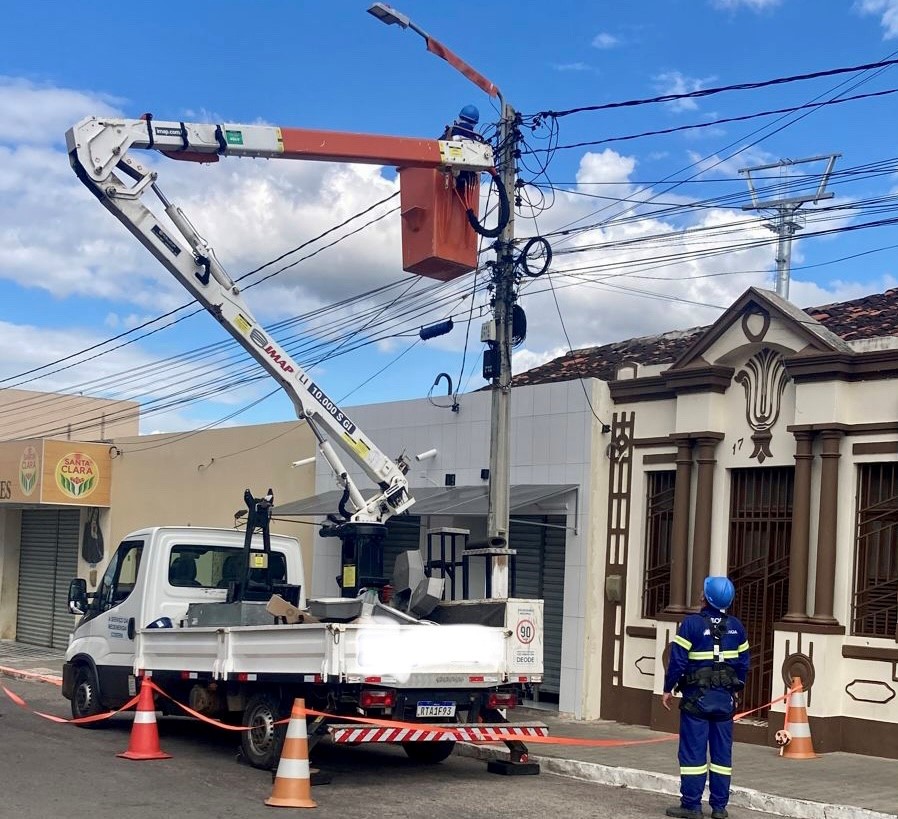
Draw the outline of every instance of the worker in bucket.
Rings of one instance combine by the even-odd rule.
[[[738,693],[743,689],[750,662],[749,646],[743,624],[734,616],[725,614],[735,598],[735,587],[728,578],[712,576],[704,579],[701,611],[684,619],[670,646],[670,656],[664,682],[663,705],[669,711],[675,691],[683,694],[680,705],[679,758],[681,785],[681,805],[666,809],[666,815],[683,819],[702,819],[701,802],[707,775],[709,780],[711,819],[726,819],[732,771],[732,749],[733,717],[736,711]]]

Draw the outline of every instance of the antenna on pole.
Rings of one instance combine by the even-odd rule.
[[[836,161],[842,154],[834,153],[797,160],[783,159],[778,162],[739,170],[740,174],[746,175],[752,202],[742,206],[743,210],[767,211],[771,220],[763,225],[778,235],[776,258],[776,294],[785,299],[789,298],[792,236],[804,227],[803,218],[796,214],[803,205],[833,198],[834,193],[824,191]],[[800,165],[826,161],[826,166],[815,189],[808,184],[818,176],[814,174],[791,177],[787,174],[787,169]],[[780,170],[780,178],[778,182],[760,190],[756,188],[752,173],[776,168]],[[775,198],[763,199],[758,195],[771,192]]]

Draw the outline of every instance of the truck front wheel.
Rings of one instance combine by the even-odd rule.
[[[406,742],[401,744],[408,758],[418,764],[436,764],[442,762],[452,754],[455,745],[455,741],[438,741],[434,742]]]
[[[73,718],[77,719],[96,715],[101,712],[101,704],[99,698],[99,688],[95,672],[89,666],[80,665],[75,673],[71,701],[71,711]],[[101,722],[89,722],[81,725],[81,727],[94,728],[99,726]]]
[[[250,729],[241,733],[241,751],[247,762],[254,767],[267,770],[274,768],[278,762],[287,726],[275,724],[285,716],[279,696],[270,692],[260,692],[250,698],[244,711],[242,724]]]

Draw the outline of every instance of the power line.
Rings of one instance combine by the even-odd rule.
[[[778,85],[850,73],[855,73],[884,68],[898,64],[898,59],[887,59],[881,61],[853,66],[830,69],[802,74],[792,75],[760,81],[734,84],[709,88],[678,94],[669,94],[646,98],[578,107],[561,111],[546,110],[536,114],[537,118],[559,118],[582,112],[596,111],[699,98],[732,91],[751,90]]]
[[[724,118],[698,123],[626,135],[562,145],[556,145],[551,148],[523,150],[523,154],[551,153],[556,151],[584,147],[601,145],[616,142],[629,141],[652,136],[666,135],[684,131],[711,127],[769,116],[792,113],[809,108],[819,108],[859,100],[886,96],[898,92],[898,87],[881,91],[833,99],[823,103],[806,103],[801,105]]]

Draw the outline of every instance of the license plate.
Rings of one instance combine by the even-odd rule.
[[[455,717],[456,711],[456,704],[453,702],[418,701],[416,709],[416,717]]]

